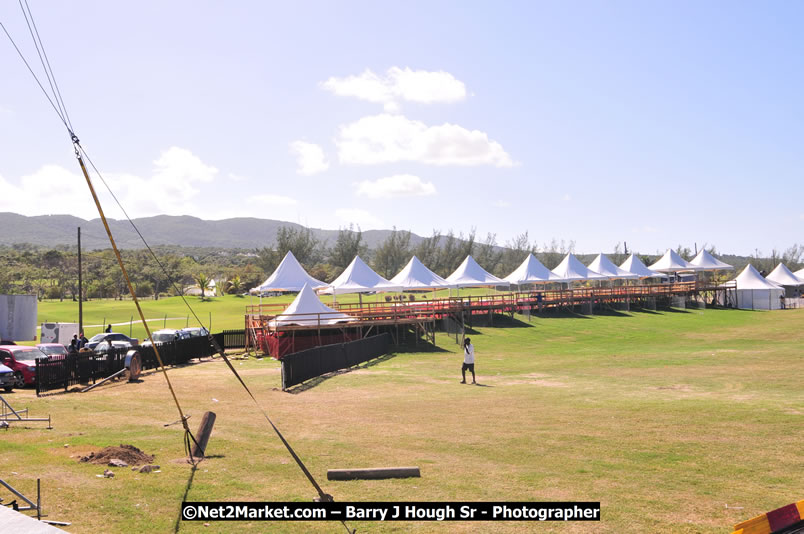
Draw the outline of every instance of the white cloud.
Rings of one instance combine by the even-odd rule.
[[[329,164],[326,160],[323,150],[319,145],[300,141],[295,141],[290,144],[291,152],[296,155],[298,168],[296,173],[304,175],[311,175],[325,171],[329,168]]]
[[[440,166],[454,165],[461,166],[493,165],[499,167],[510,167],[515,164],[499,143],[490,139],[486,133],[476,130],[468,130],[460,126],[447,123],[439,126],[428,126],[421,121],[411,120],[399,115],[382,114],[364,117],[355,122],[341,126],[335,142],[338,148],[340,163],[364,165],[411,161]]]
[[[492,204],[496,207],[501,208],[506,208],[511,206],[510,202],[502,200],[497,200]]]
[[[227,175],[229,179],[230,180],[234,182],[243,182],[248,180],[248,178],[234,173],[228,173],[228,175]]]
[[[409,196],[428,196],[436,194],[436,188],[432,182],[423,182],[420,177],[408,174],[401,174],[382,178],[374,181],[365,180],[357,184],[357,195],[372,198],[391,198]]]
[[[336,216],[346,223],[353,223],[357,225],[362,229],[373,229],[382,228],[383,224],[381,220],[364,210],[358,209],[340,209],[336,210]]]
[[[251,196],[248,200],[249,203],[254,203],[269,206],[292,206],[298,204],[297,200],[289,197],[279,195],[267,194],[257,195]]]
[[[566,193],[563,197],[563,200],[566,201],[571,201],[572,199],[571,195],[567,194]]]
[[[448,72],[404,69],[395,66],[388,69],[385,76],[379,76],[368,68],[360,75],[341,78],[331,77],[320,84],[323,88],[339,96],[348,96],[375,103],[382,103],[387,111],[392,112],[399,111],[399,101],[407,101],[428,104],[438,102],[450,103],[464,100],[467,94],[465,84]]]
[[[12,212],[30,216],[62,213],[87,214],[86,218],[90,219],[95,217],[97,213],[96,208],[91,199],[87,185],[82,175],[68,170],[58,165],[45,165],[35,172],[22,177],[18,185],[11,183],[0,176],[0,211]]]
[[[155,163],[153,174],[148,178],[122,173],[103,173],[106,181],[131,217],[138,217],[162,214],[183,215],[196,211],[195,204],[200,198],[199,184],[212,183],[219,170],[206,164],[190,151],[177,147],[172,147],[162,153]],[[32,174],[21,177],[19,186],[0,178],[0,211],[10,211],[27,215],[37,215],[57,213],[71,213],[84,218],[93,218],[96,211],[83,176],[58,165],[45,165]],[[121,216],[102,183],[92,174],[94,186],[100,198],[107,216],[117,218]]]

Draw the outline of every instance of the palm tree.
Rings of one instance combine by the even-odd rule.
[[[193,276],[194,279],[198,285],[201,291],[201,296],[202,300],[204,299],[206,290],[210,289],[210,280],[203,272]]]
[[[232,279],[227,282],[228,293],[233,294],[240,294],[242,290],[242,283],[239,275],[235,275]]]

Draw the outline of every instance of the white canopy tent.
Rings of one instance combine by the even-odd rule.
[[[411,289],[434,289],[455,287],[443,278],[434,273],[424,266],[416,256],[413,256],[406,266],[393,278],[389,281],[394,285],[399,286],[404,290]]]
[[[552,282],[559,282],[562,280],[546,267],[530,252],[526,259],[510,274],[503,279],[512,284],[519,285]]]
[[[326,288],[320,291],[321,294],[335,294],[362,293],[384,291],[401,291],[401,287],[393,284],[372,270],[358,255],[353,260],[345,270]]]
[[[804,268],[801,269],[793,273],[796,276],[802,279],[804,279]]]
[[[329,285],[310,276],[304,269],[292,253],[289,250],[282,261],[270,276],[257,288],[260,293],[272,290],[299,291],[306,285],[314,289]]]
[[[608,257],[601,253],[588,265],[589,269],[609,279],[638,279],[640,276],[617,266],[610,261]]]
[[[780,299],[784,294],[784,289],[776,284],[765,279],[750,263],[735,279],[736,286],[737,308],[744,309],[776,310],[781,308],[781,303]]]
[[[765,277],[765,279],[781,286],[797,287],[804,285],[804,279],[791,272],[783,263],[779,263],[775,269]]]
[[[568,253],[562,261],[552,272],[559,279],[556,281],[568,282],[586,280],[603,280],[607,277],[593,271],[585,266],[572,253]]]
[[[735,270],[733,266],[716,259],[709,252],[704,249],[702,249],[689,263],[701,271],[731,270]]]
[[[695,271],[702,270],[683,259],[672,249],[668,249],[666,253],[656,262],[647,268],[651,270],[665,273],[672,272],[674,273],[682,271]]]
[[[631,273],[636,275],[641,278],[667,278],[667,275],[663,273],[650,270],[644,264],[635,254],[631,254],[620,266],[620,268]]]
[[[452,274],[446,278],[447,282],[457,288],[468,287],[495,286],[508,286],[509,282],[499,278],[487,272],[469,255],[468,255],[458,268]]]
[[[269,326],[298,325],[330,325],[357,320],[353,317],[332,309],[322,303],[311,287],[305,284],[295,299],[284,311],[269,322]]]

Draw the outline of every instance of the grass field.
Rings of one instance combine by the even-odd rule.
[[[586,317],[554,317],[504,323],[473,332],[480,386],[459,385],[461,356],[453,340],[439,333],[437,350],[426,353],[402,352],[289,393],[280,391],[279,363],[267,358],[234,363],[322,486],[339,501],[493,500],[500,501],[600,500],[603,520],[599,523],[401,523],[349,522],[361,532],[610,532],[728,533],[738,521],[804,498],[802,431],[804,427],[804,362],[802,358],[804,310],[773,312],[699,310],[646,312]],[[316,494],[222,362],[210,361],[168,371],[194,431],[206,409],[219,415],[208,450],[211,455],[191,477],[191,467],[184,463],[181,426],[162,426],[178,418],[162,376],[151,373],[139,384],[115,383],[86,394],[59,394],[37,399],[30,389],[5,396],[13,405],[30,407],[32,415],[53,414],[54,430],[37,423],[0,432],[0,474],[30,495],[37,477],[43,478],[43,503],[51,519],[72,521],[71,532],[305,532],[344,532],[338,523],[176,523],[181,500],[311,500]],[[114,479],[97,478],[103,467],[78,463],[77,457],[103,446],[130,443],[155,456],[163,472],[145,475],[118,468]],[[406,480],[327,482],[327,468],[420,465],[422,478]]]

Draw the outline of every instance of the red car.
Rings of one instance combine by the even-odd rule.
[[[43,359],[47,357],[42,351],[35,347],[14,345],[14,346],[4,345],[0,347],[0,363],[8,367],[13,370],[19,385],[30,385],[35,384],[35,368],[37,359]]]

